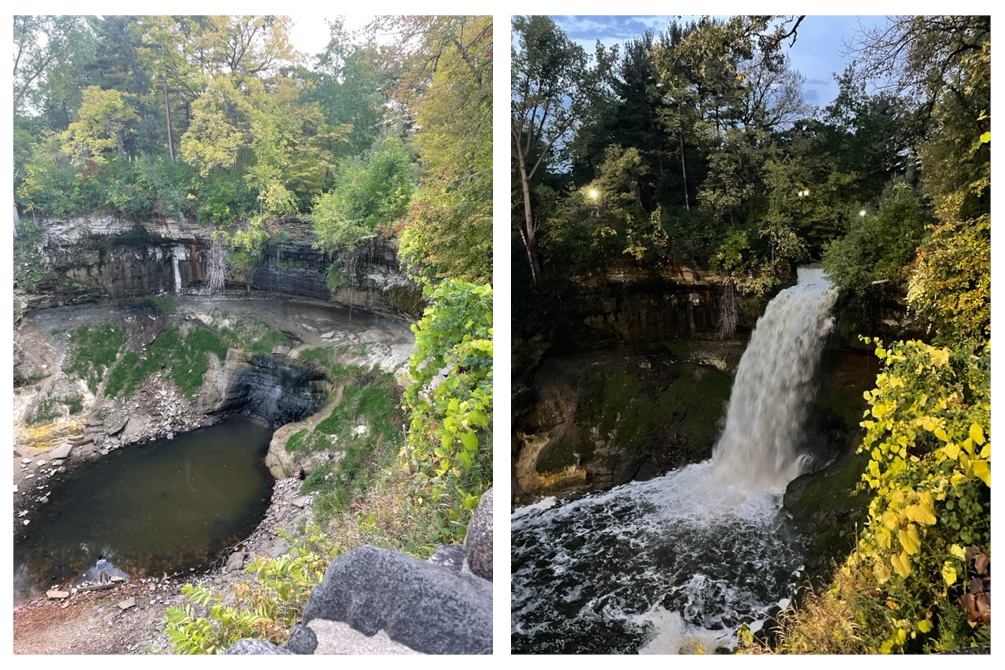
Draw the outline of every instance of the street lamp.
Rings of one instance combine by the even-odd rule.
[[[599,197],[599,191],[595,188],[590,188],[587,194],[590,199],[596,201]]]
[[[859,212],[859,216],[864,218],[865,217],[867,213],[866,209],[861,209]]]

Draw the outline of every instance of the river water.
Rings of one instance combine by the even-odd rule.
[[[58,585],[63,586],[99,578],[94,567],[101,554],[113,565],[112,573],[132,578],[144,575],[157,576],[207,566],[238,541],[248,536],[261,520],[270,502],[273,480],[263,462],[273,431],[263,424],[241,417],[230,417],[221,423],[176,437],[118,450],[95,462],[76,469],[64,481],[52,483],[49,503],[32,516],[31,524],[16,533],[14,549],[14,598],[17,603]]]
[[[803,568],[798,539],[781,506],[786,484],[808,465],[798,449],[824,340],[832,325],[830,312],[835,296],[820,270],[800,270],[798,284],[781,292],[768,305],[741,360],[731,395],[726,427],[711,460],[686,467],[650,481],[633,483],[570,501],[546,500],[517,510],[511,518],[512,566],[511,642],[514,653],[666,653],[734,646],[736,627],[745,623],[758,630],[774,606],[788,604]]]

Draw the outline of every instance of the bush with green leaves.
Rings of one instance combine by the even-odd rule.
[[[860,450],[872,456],[863,479],[876,494],[870,506],[868,523],[845,569],[880,592],[880,599],[887,603],[884,639],[879,651],[930,651],[952,648],[963,640],[984,643],[987,629],[963,626],[955,615],[974,574],[967,552],[990,552],[990,354],[967,346],[952,350],[910,340],[885,347],[877,342],[876,355],[886,363],[874,390],[865,394],[871,407],[862,423],[867,432]]]
[[[298,622],[312,590],[323,578],[327,565],[336,554],[335,546],[330,538],[313,527],[309,527],[304,534],[295,538],[282,531],[280,536],[293,547],[285,554],[275,559],[259,558],[245,569],[256,578],[233,587],[233,604],[224,604],[222,595],[201,585],[186,584],[181,590],[190,602],[182,607],[168,607],[165,621],[167,635],[177,651],[183,654],[216,654],[228,648],[239,639],[252,638],[263,639],[278,645],[286,640],[293,625]]]
[[[338,170],[333,189],[315,198],[312,218],[315,232],[318,238],[317,246],[331,253],[353,250],[375,235],[378,225],[386,224],[406,214],[414,187],[411,178],[411,158],[403,143],[395,137],[387,137],[377,141],[372,149],[359,159],[345,162]]]
[[[406,457],[410,468],[430,480],[431,498],[435,501],[446,500],[450,509],[449,520],[457,525],[458,538],[463,538],[467,523],[482,494],[492,483],[492,390],[493,368],[492,287],[456,280],[447,280],[434,289],[426,286],[429,304],[420,322],[412,327],[416,337],[410,364],[411,383],[405,393],[404,404],[411,414]]]
[[[917,247],[921,242],[928,217],[916,190],[905,182],[895,182],[885,189],[875,213],[861,210],[865,215],[854,212],[849,215],[850,225],[846,235],[831,242],[825,250],[822,261],[830,279],[841,288],[860,295],[865,293],[871,284],[882,281],[904,279],[906,266],[915,258]]]

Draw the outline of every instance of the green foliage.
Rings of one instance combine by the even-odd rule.
[[[461,536],[471,512],[492,480],[492,287],[448,279],[434,290],[428,290],[430,301],[421,321],[412,327],[416,339],[409,367],[412,380],[405,393],[404,404],[411,414],[406,457],[410,469],[430,479],[431,497],[435,502],[444,498],[450,508],[450,521],[457,525]]]
[[[348,161],[341,166],[336,175],[334,188],[316,198],[312,212],[315,233],[318,237],[317,246],[329,252],[335,252],[355,249],[375,234],[378,225],[388,224],[406,213],[413,189],[410,177],[410,157],[401,141],[392,136],[378,141],[372,149],[358,161]]]
[[[105,372],[115,361],[119,350],[126,341],[126,336],[124,332],[113,327],[109,323],[95,328],[84,325],[78,327],[71,332],[70,340],[74,347],[64,368],[67,373],[86,382],[91,393],[97,393]]]
[[[202,383],[203,378],[209,367],[209,354],[215,354],[221,362],[225,359],[228,348],[226,342],[213,332],[202,328],[195,328],[183,339],[175,327],[163,332],[148,345],[144,357],[133,351],[126,352],[110,375],[105,390],[106,396],[112,398],[133,393],[140,382],[150,375],[161,370],[167,370],[167,375],[191,400]]]
[[[346,388],[341,402],[310,432],[300,431],[289,438],[285,449],[304,453],[341,452],[337,461],[317,468],[310,473],[302,488],[303,493],[317,492],[314,510],[319,521],[327,521],[337,514],[344,512],[369,489],[377,478],[391,465],[402,447],[401,416],[396,410],[400,391],[390,375],[369,373],[357,376],[358,383]]]
[[[452,17],[410,17],[406,20],[416,24],[428,48],[439,51],[429,85],[415,104],[417,128],[415,139],[421,176],[401,237],[400,256],[420,274],[428,278],[452,277],[480,283],[490,282],[492,273],[492,98],[493,27],[491,18],[484,16],[456,16]],[[429,68],[420,58],[413,67],[419,72]]]
[[[186,584],[181,590],[190,602],[184,606],[168,608],[165,620],[167,636],[180,654],[217,654],[238,640],[252,637],[278,644],[285,642],[293,625],[298,622],[312,590],[322,579],[328,563],[337,554],[333,541],[313,527],[308,527],[304,535],[295,537],[280,531],[281,538],[293,547],[284,555],[276,559],[260,558],[245,569],[256,576],[254,580],[236,585],[233,589],[233,604],[224,604],[223,596],[201,585]]]
[[[925,216],[920,198],[908,183],[896,182],[888,186],[879,202],[878,211],[861,216],[855,213],[849,217],[850,227],[846,235],[833,241],[824,251],[823,264],[831,281],[843,289],[861,295],[875,282],[901,279],[905,274],[905,268],[915,257],[916,249],[922,238]]]
[[[875,391],[865,393],[871,407],[862,424],[867,432],[860,450],[872,456],[863,479],[876,494],[870,505],[868,522],[855,553],[848,560],[844,571],[880,593],[876,598],[886,604],[880,628],[887,631],[879,651],[940,650],[979,637],[982,631],[961,624],[951,613],[957,610],[974,571],[967,558],[967,547],[988,552],[990,545],[990,355],[965,348],[953,350],[913,341],[894,343],[887,348],[877,342],[876,355],[886,363],[878,377]]]

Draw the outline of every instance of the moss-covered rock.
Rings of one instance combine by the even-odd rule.
[[[730,375],[705,365],[678,362],[669,354],[629,355],[607,353],[551,358],[543,364],[535,379],[533,400],[523,404],[526,410],[516,422],[516,456],[514,465],[517,484],[524,492],[538,495],[604,488],[637,478],[646,478],[709,457],[716,437],[721,429],[732,381]]]

